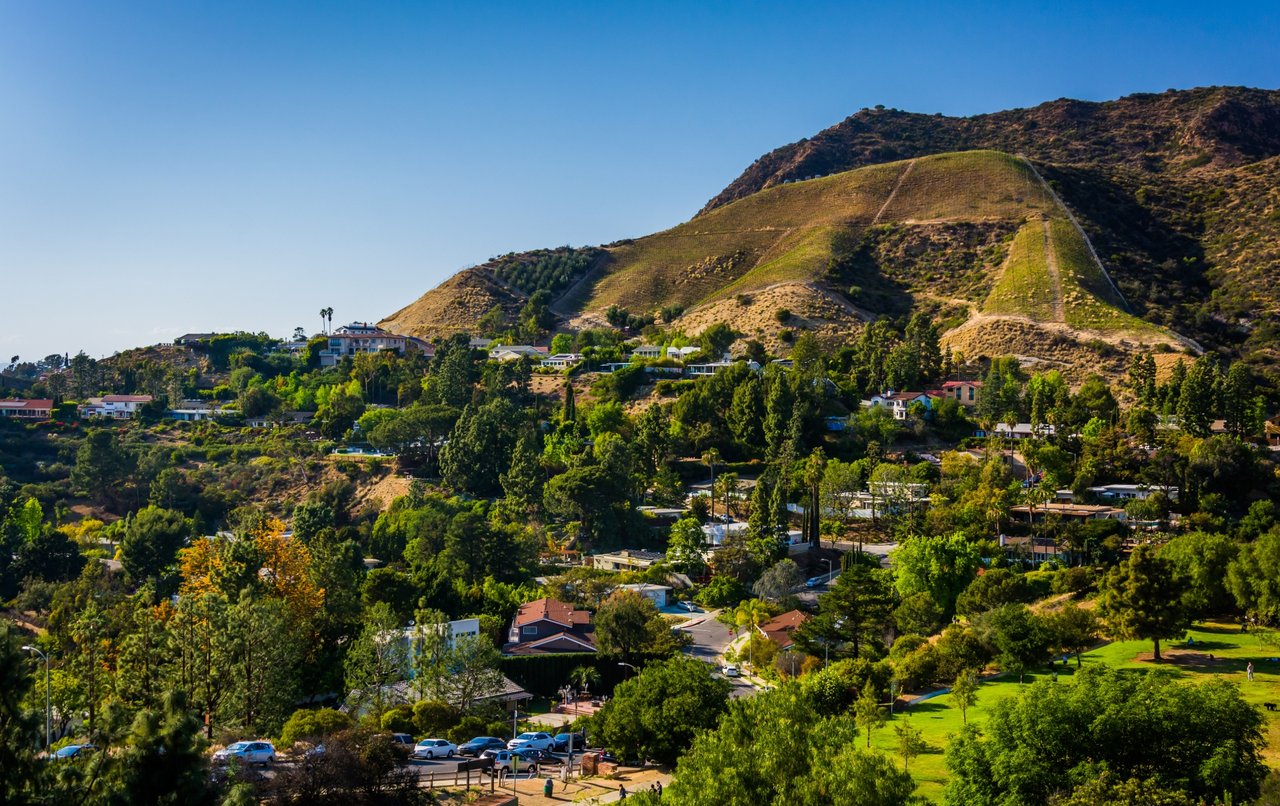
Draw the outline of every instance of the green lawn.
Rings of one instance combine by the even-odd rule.
[[[1280,648],[1253,634],[1241,634],[1235,625],[1211,623],[1197,626],[1189,632],[1195,645],[1180,641],[1162,644],[1162,655],[1195,651],[1203,660],[1195,664],[1167,662],[1161,666],[1174,669],[1180,676],[1191,679],[1214,675],[1239,683],[1245,700],[1260,706],[1263,702],[1280,702],[1280,662],[1267,659],[1280,656]],[[871,745],[901,763],[893,727],[896,720],[908,719],[923,735],[931,749],[912,760],[911,771],[919,785],[918,793],[933,801],[940,801],[947,776],[943,752],[949,736],[958,732],[962,725],[960,711],[951,705],[950,695],[942,695],[910,708],[905,715],[900,713],[873,734]],[[1083,655],[1083,664],[1103,664],[1118,668],[1145,670],[1153,668],[1152,662],[1138,660],[1139,653],[1151,653],[1151,642],[1127,641],[1107,644]],[[1018,695],[1019,681],[1002,676],[981,684],[978,694],[978,703],[968,711],[969,722],[981,725],[992,706],[1002,698]],[[1265,752],[1267,763],[1280,765],[1280,712],[1265,712],[1268,746]],[[1059,683],[1070,684],[1076,667],[1073,659],[1069,668],[1059,667]],[[1245,666],[1251,659],[1255,667],[1255,681],[1246,682]],[[1048,674],[1026,675],[1029,683]],[[1215,661],[1207,661],[1207,654],[1215,655]]]

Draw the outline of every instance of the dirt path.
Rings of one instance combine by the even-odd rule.
[[[1061,277],[1055,249],[1053,243],[1049,219],[1045,218],[1042,222],[1045,244],[1046,263],[1051,280],[1053,299],[1053,307],[1054,321],[1066,323],[1065,309]]]
[[[906,167],[900,175],[890,193],[871,222],[871,226],[874,226],[880,222],[886,211],[894,200],[905,180],[913,170],[917,160],[913,159],[908,162]]]

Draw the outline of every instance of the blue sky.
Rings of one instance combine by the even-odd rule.
[[[821,130],[866,105],[962,115],[1030,105],[1064,96],[1101,100],[1134,92],[1217,84],[1280,87],[1280,7],[1273,3],[695,3],[181,2],[0,2],[0,360],[82,350],[96,356],[192,331],[246,329],[285,335],[300,325],[314,331],[320,307],[333,306],[336,321],[378,320],[462,267],[517,248],[600,243],[663,229],[689,217],[763,152]]]

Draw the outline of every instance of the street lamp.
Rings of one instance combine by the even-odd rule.
[[[622,667],[626,667],[631,669],[632,673],[638,674],[638,670],[637,667],[629,663],[622,662],[618,662],[618,666]]]
[[[22,645],[21,650],[34,653],[44,660],[46,668],[46,752],[48,752],[51,746],[51,717],[50,694],[50,661],[48,655],[43,652],[35,646],[27,645]]]
[[[827,580],[829,584],[833,574],[833,566],[831,558],[823,558],[823,561],[828,565],[828,571]]]

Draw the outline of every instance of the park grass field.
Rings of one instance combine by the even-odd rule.
[[[1108,643],[1082,655],[1082,664],[1100,664],[1141,673],[1157,667],[1171,669],[1182,679],[1197,680],[1213,675],[1238,684],[1245,700],[1260,707],[1265,702],[1280,702],[1280,659],[1280,648],[1266,634],[1240,634],[1238,624],[1210,623],[1197,625],[1187,633],[1195,644],[1179,641],[1162,643],[1162,654],[1169,659],[1157,665],[1148,660],[1152,647],[1149,641],[1125,641]],[[904,719],[920,730],[930,749],[912,760],[909,770],[919,786],[917,792],[932,802],[940,802],[948,776],[943,753],[949,737],[962,729],[961,713],[946,694],[930,699],[897,714],[873,734],[871,744],[901,765],[894,725]],[[997,702],[1006,697],[1015,697],[1025,688],[1016,678],[1000,675],[980,685],[977,704],[968,710],[968,722],[981,726]],[[1263,758],[1271,767],[1280,767],[1280,712],[1263,711],[1267,743]],[[1076,668],[1074,658],[1068,667],[1058,666],[1060,684],[1071,685]],[[1256,673],[1253,683],[1246,680],[1245,666],[1252,660]],[[1048,676],[1047,672],[1026,675],[1027,684]],[[1208,653],[1216,656],[1214,661],[1207,661]]]

